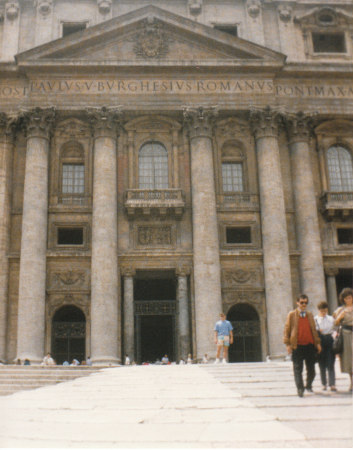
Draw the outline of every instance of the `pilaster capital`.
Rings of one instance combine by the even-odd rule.
[[[134,277],[136,273],[136,269],[132,266],[122,266],[120,269],[121,275],[126,278],[130,278]]]
[[[254,110],[250,111],[250,121],[252,129],[256,139],[268,137],[278,137],[279,126],[282,122],[282,113],[278,111],[273,109],[269,106],[262,110]]]
[[[105,137],[109,137],[113,139],[117,139],[119,132],[122,116],[122,112],[120,108],[115,108],[104,107],[100,108],[88,108],[87,110],[88,118],[92,128],[93,132],[94,138]]]
[[[176,268],[175,270],[177,277],[186,277],[191,274],[191,268],[189,265],[180,263]]]
[[[326,267],[325,270],[325,274],[329,277],[336,277],[339,273],[339,269],[335,267]]]
[[[20,118],[26,132],[27,138],[31,138],[36,137],[49,140],[56,114],[55,108],[53,107],[44,109],[37,107],[31,110],[22,112]]]
[[[287,115],[284,119],[288,135],[289,143],[302,142],[308,142],[311,134],[313,125],[313,121],[312,116],[306,115],[302,112],[298,112],[297,114]]]
[[[188,128],[190,139],[202,137],[212,138],[213,129],[213,125],[215,120],[218,115],[218,111],[216,107],[211,107],[207,108],[201,107],[196,108],[184,108],[183,114],[184,118],[184,122]]]
[[[17,19],[19,15],[20,7],[18,1],[14,0],[16,1],[10,1],[5,4],[5,8],[6,18],[11,21],[13,21]]]
[[[8,140],[13,138],[14,136],[15,127],[18,120],[14,117],[9,117],[6,113],[0,112],[0,141],[4,139]]]

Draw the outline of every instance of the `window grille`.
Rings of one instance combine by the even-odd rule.
[[[164,189],[168,188],[168,153],[164,146],[155,142],[146,143],[140,150],[139,155],[139,189]]]
[[[63,164],[62,177],[62,194],[84,194],[84,164]]]
[[[330,186],[330,190],[336,192],[342,192],[353,191],[353,170],[352,157],[349,151],[341,146],[335,146],[328,149],[327,156],[328,167]]]
[[[243,191],[243,168],[241,163],[230,163],[222,163],[222,172],[223,188],[223,192],[239,192]]]

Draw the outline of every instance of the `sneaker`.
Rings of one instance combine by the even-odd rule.
[[[331,386],[330,389],[331,391],[336,392],[337,390],[338,389],[334,386]]]
[[[224,358],[223,357],[222,364],[227,364],[227,360]]]
[[[322,386],[322,390],[325,391],[327,390],[327,386]]]
[[[219,358],[216,358],[215,363],[215,364],[219,364],[220,362]]]
[[[313,393],[313,390],[311,386],[307,386],[306,388],[305,386],[305,390],[308,392]]]

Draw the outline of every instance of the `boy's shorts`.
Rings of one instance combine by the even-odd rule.
[[[217,338],[217,345],[220,346],[227,346],[227,348],[230,344],[229,343],[229,336],[223,336],[219,335]]]

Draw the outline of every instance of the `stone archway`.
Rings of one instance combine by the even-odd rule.
[[[65,361],[71,362],[74,358],[81,362],[85,359],[86,347],[85,349],[86,329],[86,318],[82,310],[73,305],[65,305],[57,310],[54,315],[52,321],[52,341],[51,350],[53,357],[58,364],[61,364]]]
[[[247,303],[238,303],[230,308],[227,315],[227,319],[233,324],[234,344],[230,347],[229,354],[229,362],[249,362],[262,361],[261,336],[261,328],[259,316],[255,308]]]

